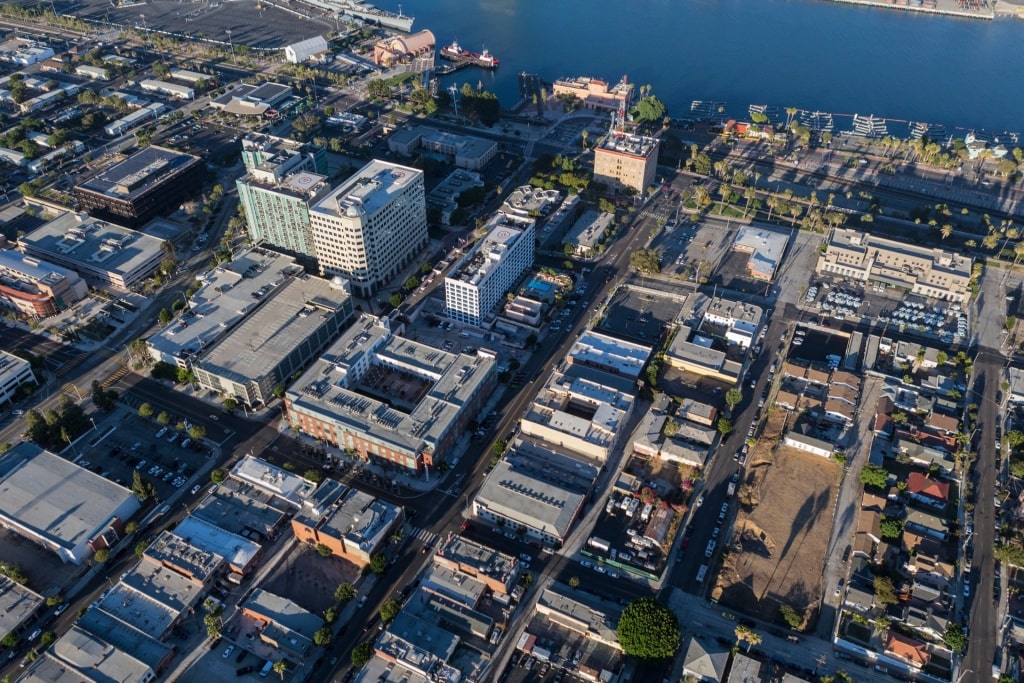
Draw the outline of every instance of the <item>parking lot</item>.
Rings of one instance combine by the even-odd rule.
[[[166,425],[143,418],[120,407],[104,423],[98,423],[95,433],[87,435],[64,453],[79,465],[130,489],[136,471],[156,486],[159,498],[166,498],[178,489],[195,484],[190,481],[203,466],[211,451],[185,434],[188,425],[174,423]]]
[[[615,290],[605,308],[605,314],[597,327],[598,331],[647,345],[654,345],[660,340],[664,332],[679,316],[683,301],[668,294],[658,294],[629,287],[624,285]]]

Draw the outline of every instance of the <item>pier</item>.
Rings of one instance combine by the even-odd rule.
[[[980,0],[831,0],[835,2],[864,6],[927,13],[965,18],[992,20],[995,16],[995,4],[991,0],[984,2]]]

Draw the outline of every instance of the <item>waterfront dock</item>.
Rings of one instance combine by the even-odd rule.
[[[831,0],[835,2],[880,8],[900,10],[966,18],[991,20],[995,18],[996,11],[995,7],[997,3],[992,0]]]

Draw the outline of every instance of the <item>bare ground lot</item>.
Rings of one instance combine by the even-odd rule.
[[[769,622],[781,622],[779,606],[786,603],[805,615],[805,627],[812,626],[817,617],[822,590],[821,578],[824,555],[832,526],[832,516],[838,489],[839,464],[787,447],[779,446],[769,462],[764,458],[754,460],[743,483],[743,498],[755,501],[756,507],[742,506],[734,527],[732,541],[711,594],[722,604]]]
[[[359,568],[351,563],[336,557],[324,558],[312,547],[302,543],[296,543],[285,560],[278,565],[261,587],[271,593],[290,599],[303,608],[315,614],[322,614],[325,608],[335,603],[334,593],[338,585],[343,582],[357,584],[360,575]]]

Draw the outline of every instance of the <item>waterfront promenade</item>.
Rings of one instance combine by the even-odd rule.
[[[962,3],[958,0],[831,0],[834,2],[889,9],[901,10],[976,19],[982,19],[991,20],[995,18],[995,3],[990,1],[982,5],[982,0],[978,0],[974,3],[966,1]]]

